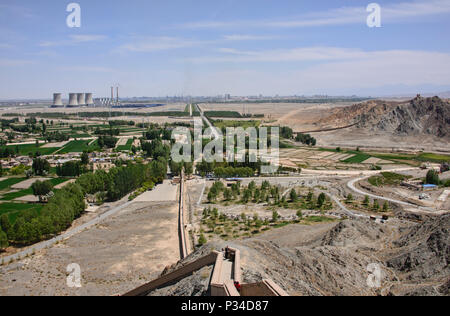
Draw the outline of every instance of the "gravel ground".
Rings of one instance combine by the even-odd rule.
[[[106,295],[122,294],[157,277],[166,266],[176,263],[179,259],[179,253],[177,227],[177,218],[178,204],[174,202],[155,203],[141,202],[135,202],[115,216],[108,219],[98,225],[48,249],[6,267],[0,267],[0,296],[30,296],[43,295],[47,296],[86,295]],[[82,288],[69,288],[66,283],[67,275],[67,265],[77,263],[81,267],[82,283]]]

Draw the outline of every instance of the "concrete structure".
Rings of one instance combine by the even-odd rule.
[[[89,105],[94,105],[93,96],[93,94],[91,93],[86,93],[86,97],[85,101],[86,105],[91,106]]]
[[[242,284],[242,274],[240,258],[240,252],[238,249],[228,248],[225,252],[212,251],[210,254],[190,263],[181,266],[173,271],[163,275],[157,279],[125,294],[122,296],[145,296],[157,289],[172,285],[181,280],[191,275],[206,266],[213,266],[213,271],[210,280],[210,296],[288,296],[288,294],[271,280],[269,279],[253,284]],[[238,291],[235,282],[241,286],[241,292]]]
[[[63,106],[62,99],[62,94],[60,93],[54,93],[53,96],[53,106]]]
[[[78,105],[81,106],[86,105],[86,94],[84,93],[78,93],[77,95]]]
[[[78,106],[78,95],[75,93],[70,93],[69,96],[69,101],[68,106]]]

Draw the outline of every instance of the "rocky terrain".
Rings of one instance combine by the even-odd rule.
[[[419,96],[407,102],[392,102],[376,100],[358,104],[348,107],[337,109],[331,115],[320,122],[321,124],[343,126],[356,123],[357,128],[372,132],[386,132],[393,135],[404,136],[427,135],[432,135],[441,138],[450,138],[450,103],[438,97],[426,98]]]
[[[309,226],[293,225],[268,232],[255,238],[233,242],[220,242],[207,244],[178,265],[189,262],[209,253],[213,249],[219,250],[228,245],[239,248],[241,252],[244,282],[257,282],[269,277],[291,295],[309,296],[338,295],[449,295],[450,277],[449,263],[450,259],[450,214],[430,219],[421,224],[408,224],[397,221],[382,225],[367,221],[348,220],[338,223]],[[212,270],[204,269],[172,286],[153,292],[152,295],[208,295],[207,279]],[[382,282],[380,288],[371,288],[366,284],[370,273],[366,270],[370,264],[378,264],[381,269]]]

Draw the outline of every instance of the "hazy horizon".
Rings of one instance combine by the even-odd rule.
[[[330,95],[387,96],[450,92],[450,43],[444,39],[450,30],[450,0],[413,0],[377,1],[381,7],[381,27],[369,28],[366,22],[368,15],[366,8],[371,1],[349,0],[312,2],[287,0],[283,1],[196,1],[195,6],[182,0],[160,1],[91,1],[83,0],[77,1],[81,8],[81,28],[69,28],[66,24],[68,2],[47,0],[39,1],[24,0],[15,2],[0,0],[0,100],[50,99],[55,92],[62,93],[66,99],[69,92],[93,92],[95,97],[108,97],[110,86],[120,84],[122,96],[149,96],[161,97],[177,95],[212,96],[230,94],[235,96],[266,95]]]

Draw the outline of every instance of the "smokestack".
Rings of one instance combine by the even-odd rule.
[[[62,94],[60,93],[54,93],[53,96],[53,106],[63,106],[62,99]]]
[[[111,87],[111,103],[115,102],[114,101],[114,87]]]
[[[119,104],[119,87],[116,87],[116,94],[117,96],[116,103]]]
[[[72,106],[78,106],[78,102],[77,95],[76,93],[70,93],[69,96],[69,104],[67,105]]]
[[[85,97],[85,93],[78,93],[77,97],[78,99],[78,105],[81,106],[86,105]]]
[[[93,98],[93,94],[91,93],[86,93],[86,105],[93,105],[94,103]]]

